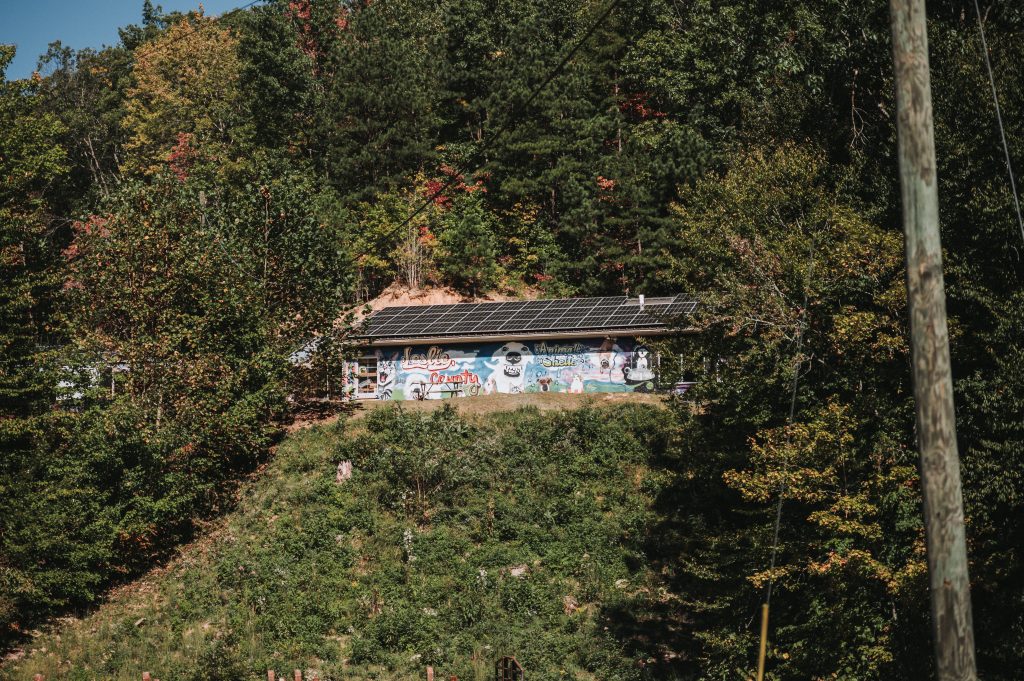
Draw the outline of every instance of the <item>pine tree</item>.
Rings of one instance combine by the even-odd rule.
[[[324,103],[324,115],[315,133],[323,138],[325,156],[322,167],[332,184],[344,195],[352,199],[363,199],[404,186],[412,176],[434,158],[440,124],[439,103],[444,96],[443,82],[435,75],[443,60],[438,50],[441,32],[437,13],[425,10],[412,0],[399,0],[385,3],[367,3],[348,16],[338,45],[336,61],[338,68]]]

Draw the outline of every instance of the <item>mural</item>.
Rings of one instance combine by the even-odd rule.
[[[362,391],[360,396],[381,399],[442,399],[452,397],[470,397],[497,393],[512,394],[539,392],[590,393],[601,392],[650,392],[656,389],[657,357],[645,346],[626,338],[616,341],[596,339],[564,342],[551,341],[490,343],[478,345],[445,346],[437,345],[376,349],[376,391],[368,395]]]

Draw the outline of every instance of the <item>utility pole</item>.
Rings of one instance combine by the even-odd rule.
[[[976,672],[965,532],[946,315],[939,226],[937,179],[924,0],[890,0],[897,107],[898,152],[901,181],[916,418],[925,523],[933,634],[939,681],[976,681]]]

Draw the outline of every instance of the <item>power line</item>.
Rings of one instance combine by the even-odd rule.
[[[611,0],[594,23],[590,27],[583,36],[563,57],[557,65],[531,93],[523,103],[513,108],[505,122],[480,146],[473,152],[473,156],[479,156],[489,149],[505,134],[510,130],[512,124],[517,117],[518,112],[529,107],[540,94],[564,69],[569,62],[586,43],[594,33],[617,6],[620,0]],[[460,176],[465,176],[469,170],[460,170],[456,168],[445,183],[435,191],[411,214],[395,230],[400,230],[406,226],[420,213],[447,190],[458,182]],[[473,170],[479,169],[478,165]]]
[[[800,325],[798,329],[795,352],[798,364],[794,373],[791,389],[791,397],[787,420],[787,426],[792,426],[795,415],[797,399],[802,348],[806,326],[806,319],[809,295],[810,282],[813,274],[815,254],[815,246],[812,241],[807,278],[805,285]],[[786,488],[786,474],[788,470],[788,458],[783,458],[783,473],[777,505],[773,534],[772,550],[770,562],[769,576],[774,569],[777,557],[782,510]],[[770,575],[764,604],[770,604],[774,580]]]
[[[1022,213],[1006,135],[1002,118],[988,47],[978,0],[974,0],[974,3],[983,50],[984,59],[990,84],[999,129],[1016,212],[1022,240],[1024,242],[1024,219]]]
[[[188,33],[184,33],[172,39],[168,40],[153,47],[148,50],[134,52],[133,56],[135,60],[142,58],[146,58],[166,50],[169,46],[186,38],[194,36],[199,32],[219,21],[248,9],[266,0],[252,0],[246,4],[235,8],[215,17],[209,17],[210,21],[209,23],[199,25],[196,29]]]
[[[762,681],[764,676],[769,607],[775,580],[773,574],[777,559],[782,512],[786,489],[786,479],[789,461],[788,454],[783,459],[783,467],[774,521],[773,536],[767,587],[762,605],[762,613],[757,680]],[[812,240],[809,256],[809,264],[804,289],[804,293],[800,324],[797,335],[795,356],[797,360],[791,388],[791,397],[787,421],[787,428],[791,427],[794,419],[797,400],[803,342],[805,333],[809,294],[815,261],[815,242]],[[787,445],[790,441],[790,434],[787,430]]]
[[[529,106],[540,94],[565,68],[569,62],[586,43],[619,3],[621,0],[611,0],[596,20],[588,29],[581,38],[563,57],[541,82],[520,105],[513,107],[505,123],[473,152],[473,157],[478,156],[490,148],[509,131],[519,112]],[[458,182],[460,176],[464,177],[471,170],[477,170],[479,166],[461,169],[455,168],[446,182],[429,196],[417,209],[398,225],[396,231],[403,229],[420,213],[447,190]],[[321,338],[327,339],[335,337],[335,332],[332,331]]]

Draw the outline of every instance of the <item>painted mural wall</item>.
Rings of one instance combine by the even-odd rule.
[[[365,381],[361,390],[357,376],[360,366],[355,362],[350,368],[349,386],[353,397],[397,400],[469,397],[499,393],[510,394],[544,392],[580,393],[654,391],[656,387],[656,357],[648,347],[628,339],[617,340],[595,339],[593,340],[506,342],[477,345],[442,346],[415,346],[377,349],[375,381]]]

